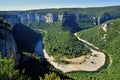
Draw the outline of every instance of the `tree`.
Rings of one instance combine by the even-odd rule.
[[[15,61],[12,56],[10,58],[2,57],[1,52],[0,54],[0,80],[11,80],[15,79],[24,80],[30,80],[30,78],[25,75],[24,72],[24,71],[21,73],[19,73],[19,70],[14,69],[15,63]]]
[[[52,72],[53,73],[45,74],[44,80],[60,80],[60,79],[59,75],[58,77],[56,73]]]
[[[0,79],[3,80],[9,80],[10,78],[10,80],[14,78],[12,77],[18,75],[18,71],[14,69],[15,62],[13,58],[12,57],[8,59],[9,58],[3,57],[2,56],[0,52]]]

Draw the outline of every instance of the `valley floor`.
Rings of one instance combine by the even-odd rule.
[[[49,63],[51,64],[56,68],[64,72],[64,73],[68,72],[77,71],[96,71],[104,65],[106,60],[105,58],[105,54],[102,52],[97,51],[93,49],[91,49],[92,54],[91,52],[91,54],[78,57],[77,58],[69,59],[63,57],[62,61],[63,60],[70,62],[71,63],[67,64],[63,63],[64,64],[56,62],[55,61],[55,60],[53,56],[49,56],[46,52],[44,48],[44,54],[45,58],[49,61],[47,62],[51,62]],[[98,48],[91,44],[87,42],[84,41],[86,40],[81,39],[75,34],[76,37],[81,41],[89,45],[94,47],[95,49],[99,49]]]

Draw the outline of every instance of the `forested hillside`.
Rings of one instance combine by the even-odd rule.
[[[104,69],[98,72],[94,72],[90,73],[82,72],[73,73],[67,74],[74,77],[76,78],[74,79],[79,79],[77,78],[84,80],[119,80],[120,78],[119,74],[120,68],[120,62],[119,58],[120,54],[120,46],[119,48],[120,42],[120,19],[115,19],[117,20],[109,21],[108,21],[100,25],[90,29],[82,31],[77,33],[79,36],[80,37],[83,39],[87,40],[88,42],[92,43],[96,46],[100,48],[100,49],[104,51],[111,57],[112,63],[108,68],[104,68]],[[102,27],[105,27],[106,24],[106,30]],[[78,77],[78,74],[82,74],[80,75]]]
[[[62,31],[61,23],[59,22],[56,23],[51,25],[48,31],[48,33],[45,37],[45,47],[47,51],[50,51],[48,52],[53,54],[52,55],[58,54],[62,54],[62,56],[77,57],[81,55],[86,54],[90,52],[90,50],[83,45],[81,43],[73,34],[67,31],[67,32],[63,30]]]

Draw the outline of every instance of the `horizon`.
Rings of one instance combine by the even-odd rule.
[[[39,8],[27,9],[19,9],[7,10],[0,10],[1,11],[27,11],[34,10],[38,10],[51,9],[65,9],[78,8],[84,8],[82,9],[87,8],[96,8],[109,7],[119,7],[120,5],[114,5],[110,6],[94,6],[90,7],[92,6],[88,7],[57,7],[59,8],[55,7],[45,8]]]
[[[0,11],[15,11],[20,10],[18,11],[22,10],[20,11],[24,10],[28,10],[43,9],[52,9],[67,8],[84,8],[97,7],[101,7],[116,6],[120,6],[120,1],[118,0],[113,0],[115,1],[111,0],[107,1],[101,0],[102,1],[90,0],[92,1],[88,0],[85,1],[81,0],[69,0],[71,1],[67,0],[63,1],[57,0],[51,0],[53,1],[47,0],[42,1],[36,0],[19,0],[21,1],[17,0],[5,0],[1,2],[0,5]]]

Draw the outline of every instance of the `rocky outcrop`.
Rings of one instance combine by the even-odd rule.
[[[17,12],[11,12],[9,13],[9,12],[3,16],[4,15],[0,16],[1,17],[6,20],[12,24],[13,27],[14,25],[14,24],[22,22],[36,21],[47,22],[51,22],[51,23],[56,21],[60,21],[59,20],[63,22],[64,24],[64,21],[72,19],[74,20],[79,20],[78,22],[84,23],[82,22],[86,23],[89,22],[94,25],[97,25],[106,21],[106,19],[110,18],[109,17],[107,13],[104,13],[102,17],[100,18],[99,16],[99,18],[95,16],[87,14],[73,13],[73,14],[65,12],[60,14],[61,13],[55,13],[57,14],[53,13],[48,13],[46,14],[33,12],[31,11],[21,11]],[[83,24],[80,26],[84,26],[84,24]],[[12,15],[9,15],[7,14],[11,14]],[[107,16],[108,18],[105,17]],[[73,18],[74,16],[74,19]]]
[[[103,24],[101,27],[106,33],[108,30],[108,24],[106,23],[107,24]]]
[[[1,17],[6,20],[12,24],[13,27],[14,25],[14,24],[22,22],[27,22],[32,21],[30,22],[36,21],[47,22],[51,23],[57,21],[62,21],[64,24],[64,22],[73,18],[74,15],[75,19],[72,19],[76,21],[77,21],[80,27],[85,28],[83,27],[87,28],[95,26],[105,22],[108,20],[112,20],[118,18],[120,18],[119,13],[120,15],[120,11],[106,12],[101,12],[101,15],[97,16],[94,16],[98,13],[96,12],[92,14],[90,12],[88,13],[83,13],[82,11],[80,12],[81,11],[74,13],[76,12],[70,13],[72,12],[59,11],[54,13],[54,12],[45,10],[42,12],[38,11],[40,10],[34,11],[30,10],[32,11],[14,11],[8,12],[10,11],[4,12],[1,13],[5,15],[0,15],[0,17]],[[85,25],[88,23],[90,25]],[[56,9],[55,11],[57,11]],[[72,23],[71,21],[70,23]]]
[[[48,22],[52,22],[60,20],[62,20],[62,15],[49,13],[47,14],[36,13],[30,12],[22,12],[16,15],[20,18],[20,20],[21,22],[26,21],[24,22],[29,21],[37,21]]]
[[[97,17],[89,15],[77,14],[78,13],[74,14],[66,13],[66,12],[62,14],[46,13],[48,14],[37,13],[29,11],[25,12],[27,11],[21,11],[19,12],[15,12],[13,13],[11,12],[7,14],[4,15],[7,17],[1,16],[0,17],[1,17],[9,22],[13,25],[16,23],[22,22],[35,21],[48,22],[52,22],[59,21],[59,20],[63,22],[69,18],[70,19],[72,19],[73,14],[75,18],[76,16],[76,19],[83,19],[83,18],[87,19],[88,18],[89,19],[96,20],[96,18]],[[97,23],[95,20],[94,24],[98,24]],[[12,14],[10,15],[8,17],[8,14]]]
[[[110,28],[108,27],[114,23],[105,23],[104,24],[103,23],[101,27],[106,33]]]
[[[61,19],[58,19],[62,17],[56,14],[53,14],[49,13],[45,15],[46,22],[52,22],[60,20]]]
[[[106,41],[106,38],[107,34],[105,33],[101,39],[101,40]]]
[[[24,22],[29,21],[43,21],[44,23],[45,19],[45,18],[43,14],[39,14],[30,12],[22,12],[16,15],[20,18],[21,23],[23,20]]]
[[[4,27],[2,28],[0,28],[0,52],[1,52],[3,57],[7,57],[8,58],[12,56],[13,56],[14,60],[15,58],[16,64],[16,66],[19,62],[20,56],[18,53],[17,47],[13,37],[10,30],[5,29],[4,26],[0,26],[0,27]]]
[[[17,47],[13,38],[10,32],[5,30],[0,30],[0,35],[1,33],[0,40],[0,51],[1,51],[3,56],[9,57],[11,57],[9,56],[13,54],[14,56],[17,52]]]
[[[20,23],[20,18],[16,15],[0,15],[1,18],[5,20],[11,24],[11,26],[12,28],[15,24]]]

